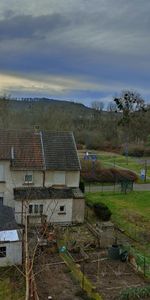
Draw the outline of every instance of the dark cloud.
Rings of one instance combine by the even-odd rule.
[[[8,3],[8,9],[4,11],[3,17],[0,21],[0,70],[8,73],[13,72],[25,74],[30,77],[30,74],[52,75],[76,77],[81,75],[90,78],[90,82],[106,82],[108,87],[110,82],[119,82],[119,86],[128,87],[134,87],[138,86],[142,89],[149,89],[150,47],[149,31],[150,25],[150,0],[131,0],[74,0],[52,0],[54,1],[43,0],[43,7],[37,5],[37,11],[35,11],[36,3],[40,3],[40,0],[31,0],[31,11],[25,7],[25,2],[21,6],[21,1],[14,1],[17,9],[13,6],[13,10],[9,9],[9,1],[3,0]],[[72,96],[87,97],[95,98],[100,96],[88,89],[84,92],[72,91]],[[52,14],[43,15],[50,10]],[[105,92],[102,96],[107,96]],[[49,8],[46,11],[45,7]]]
[[[61,29],[65,27],[69,24],[69,20],[65,17],[60,14],[56,13],[57,14],[39,16],[35,17],[31,15],[26,15],[14,16],[10,18],[6,18],[0,21],[0,40],[4,40],[21,39],[25,38],[26,39],[42,37],[44,37],[46,33],[55,31],[57,29]]]

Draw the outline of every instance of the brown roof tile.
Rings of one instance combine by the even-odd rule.
[[[0,160],[10,160],[12,159],[11,150],[13,147],[14,154],[14,158],[12,162],[12,167],[16,168],[41,169],[43,168],[43,164],[42,151],[41,145],[40,134],[28,131],[5,130],[0,130]]]
[[[30,131],[4,130],[0,130],[0,160],[11,160],[11,164],[12,168],[17,169],[34,169],[41,170],[39,169],[54,170],[60,170],[64,171],[71,170],[71,171],[80,170],[80,165],[78,157],[75,143],[73,135],[71,132],[44,132],[38,133]],[[14,158],[12,160],[12,150],[13,148]]]

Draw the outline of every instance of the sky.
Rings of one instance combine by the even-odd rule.
[[[0,95],[9,95],[12,97],[46,97],[56,99],[64,99],[82,103],[89,106],[94,100],[103,101],[106,106],[114,97],[119,96],[122,90],[130,90],[139,92],[147,103],[150,99],[150,37],[149,33],[150,25],[150,0],[0,0]]]

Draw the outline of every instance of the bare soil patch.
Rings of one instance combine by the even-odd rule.
[[[76,296],[80,290],[80,288],[77,282],[73,279],[71,274],[65,264],[51,265],[54,263],[61,262],[62,262],[58,254],[49,255],[45,253],[43,254],[44,264],[41,258],[37,259],[35,269],[35,273],[39,273],[36,276],[36,281],[38,293],[40,300],[44,300],[48,299],[48,296],[52,296],[52,299],[57,300],[79,300],[83,299],[78,296]]]
[[[128,262],[122,262],[119,260],[111,260],[108,256],[108,249],[99,249],[98,246],[97,240],[89,230],[85,224],[80,226],[65,228],[62,229],[62,233],[72,257],[76,263],[80,266],[81,270],[91,281],[96,288],[97,292],[102,296],[103,300],[115,300],[121,291],[130,287],[142,287],[147,285],[147,280],[135,272]],[[40,300],[44,300],[48,298],[48,296],[52,296],[54,300],[82,300],[81,291],[79,284],[74,278],[71,273],[61,259],[58,252],[52,253],[51,249],[44,249],[44,251],[37,254],[34,270],[38,292]],[[123,244],[130,244],[130,239],[126,237],[123,233],[117,232],[118,243]],[[82,248],[88,257],[87,261],[80,251],[78,252],[78,248]]]
[[[98,257],[99,254],[99,263],[97,260],[96,262],[92,261],[85,263],[84,268],[85,275],[93,282],[96,287],[97,291],[101,294],[104,300],[111,300],[116,299],[120,292],[124,289],[131,287],[141,287],[146,285],[147,283],[145,279],[144,279],[136,273],[128,263],[124,263],[119,260],[111,260],[108,258],[104,260],[103,260],[101,256],[101,252],[98,253],[91,253],[92,260],[97,257]],[[102,251],[102,255],[103,257],[103,253]],[[82,269],[82,264],[81,267]]]

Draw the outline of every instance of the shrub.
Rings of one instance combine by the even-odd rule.
[[[140,299],[149,299],[150,293],[150,287],[148,286],[144,286],[142,287],[138,287],[128,288],[120,292],[120,294],[118,298],[116,299],[121,300],[131,300],[135,299],[133,300]]]
[[[110,183],[114,183],[124,181],[122,180],[133,181],[133,182],[137,181],[138,177],[135,173],[129,170],[126,170],[114,168],[102,168],[101,164],[97,161],[93,165],[91,161],[82,161],[82,165],[81,176],[84,181],[89,182],[93,182]]]
[[[144,156],[150,156],[150,147],[146,147],[144,150]]]
[[[120,169],[115,168],[111,168],[111,172],[114,174],[115,182],[121,182],[125,180],[129,181],[133,181],[133,182],[137,181],[138,177],[133,171]]]
[[[110,210],[105,204],[101,203],[95,203],[93,206],[95,214],[101,219],[99,220],[105,221],[109,221],[111,216],[111,212]]]
[[[129,156],[138,157],[143,157],[144,153],[144,146],[142,145],[129,145],[128,150],[128,154]],[[125,154],[125,150],[124,148],[122,154],[125,155],[126,153]]]

